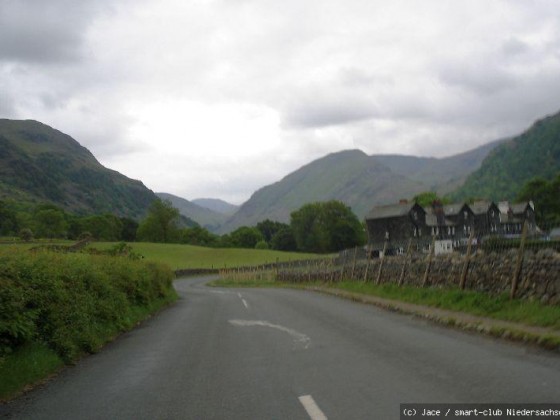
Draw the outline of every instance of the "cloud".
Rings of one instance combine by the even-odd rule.
[[[198,196],[217,196],[239,202],[259,187],[279,179],[300,166],[329,152],[359,147],[367,153],[407,153],[442,156],[460,152],[495,139],[520,132],[536,119],[560,109],[560,11],[555,0],[512,0],[453,2],[442,0],[409,1],[353,0],[284,0],[117,0],[2,0],[0,6],[0,116],[38,119],[71,135],[86,146],[106,165],[143,180],[151,188],[194,198]]]
[[[4,0],[0,5],[0,60],[33,63],[47,63],[64,62],[78,60],[83,53],[82,48],[88,24],[90,23],[99,4],[92,0],[81,1],[63,0]]]
[[[376,106],[368,100],[368,98],[361,95],[350,93],[337,93],[336,91],[325,89],[312,89],[306,92],[294,95],[294,98],[290,99],[290,104],[283,116],[283,125],[287,128],[302,129],[344,125],[363,120],[373,118],[378,112]]]

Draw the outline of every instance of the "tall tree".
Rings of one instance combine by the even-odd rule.
[[[68,225],[65,212],[61,209],[50,205],[39,205],[33,216],[34,228],[33,230],[36,237],[47,238],[66,238],[68,230]]]
[[[152,242],[174,242],[178,240],[179,234],[178,223],[180,216],[179,210],[173,207],[171,203],[167,200],[156,199],[151,204],[148,215],[139,225],[136,237],[140,240]]]
[[[446,197],[441,198],[435,192],[429,191],[419,193],[419,194],[413,197],[413,201],[423,207],[427,207],[431,206],[435,202],[439,202],[443,204],[449,204],[450,200]]]
[[[535,205],[535,212],[537,223],[543,224],[560,222],[560,174],[558,174],[555,179],[548,181],[546,179],[539,177],[534,178],[526,183],[520,191],[516,198],[516,201],[533,201]]]
[[[263,236],[257,228],[253,227],[242,226],[229,234],[230,242],[233,247],[242,248],[255,248],[257,243],[263,240]]]
[[[365,240],[364,228],[350,208],[340,201],[332,200],[332,201],[307,204],[291,214],[291,228],[299,250],[307,252],[315,252],[324,253],[337,251],[363,244]]]
[[[279,231],[283,229],[289,228],[289,225],[280,222],[269,220],[271,219],[267,219],[256,224],[257,229],[261,232],[266,242],[270,243],[274,235]]]
[[[0,235],[14,235],[19,231],[18,223],[15,211],[8,206],[4,201],[0,201]]]

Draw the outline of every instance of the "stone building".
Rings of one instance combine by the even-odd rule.
[[[500,210],[494,202],[488,201],[478,201],[470,205],[469,205],[474,215],[474,228],[475,232],[486,232],[489,234],[495,234],[499,233],[500,225]]]
[[[410,238],[416,238],[429,235],[426,223],[426,212],[419,204],[402,201],[401,203],[393,205],[374,207],[366,217],[367,230],[369,243],[382,243],[386,241],[397,241],[406,240]]]
[[[527,221],[530,234],[538,231],[535,221],[534,204],[529,202],[512,205],[506,202],[495,203],[487,201],[481,201],[473,204],[459,203],[444,205],[440,202],[435,202],[429,207],[422,207],[415,203],[410,203],[403,200],[399,204],[375,207],[370,212],[365,218],[368,235],[368,243],[374,250],[382,249],[385,243],[390,244],[389,248],[400,247],[411,238],[430,240],[433,238],[436,242],[436,249],[440,252],[450,252],[455,248],[466,245],[469,237],[473,234],[475,243],[487,236],[499,235],[508,237],[521,235],[523,224]]]

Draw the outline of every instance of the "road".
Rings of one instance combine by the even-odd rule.
[[[177,280],[176,287],[181,297],[177,303],[110,344],[100,353],[85,358],[42,387],[0,408],[0,418],[35,419],[378,419],[399,419],[399,403],[436,402],[520,402],[560,402],[560,357],[548,352],[436,326],[420,319],[317,293],[282,289],[222,289],[205,287],[206,278]]]

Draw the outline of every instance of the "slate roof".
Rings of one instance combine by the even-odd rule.
[[[490,208],[493,203],[489,201],[478,201],[469,206],[475,215],[479,215],[486,214]]]
[[[408,203],[388,205],[375,207],[366,215],[366,219],[379,219],[395,217],[399,217],[406,216],[412,209],[417,203],[411,202],[413,203]]]
[[[511,207],[512,212],[517,215],[517,214],[521,214],[524,213],[527,207],[531,205],[530,204],[529,202],[521,202],[523,203],[512,204]]]
[[[444,214],[447,216],[451,216],[458,215],[464,207],[466,203],[456,203],[452,204],[446,205],[442,208],[444,209]]]

